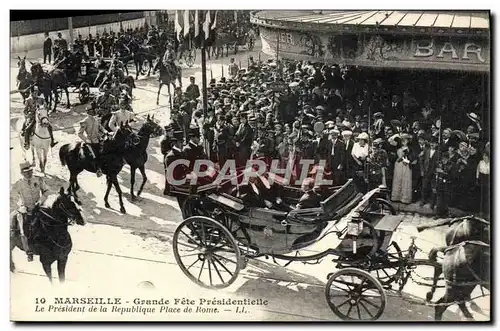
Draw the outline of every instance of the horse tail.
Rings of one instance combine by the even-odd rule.
[[[69,144],[62,145],[59,151],[59,158],[62,165],[62,166],[66,166],[65,156],[68,154],[69,148]]]

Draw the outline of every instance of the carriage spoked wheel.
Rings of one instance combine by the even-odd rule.
[[[177,263],[185,275],[195,283],[206,288],[224,288],[232,284],[236,279],[240,271],[243,264],[239,249],[236,241],[230,232],[220,223],[210,218],[202,216],[193,216],[183,221],[177,228],[174,233],[173,240],[173,246],[174,256]]]
[[[186,65],[189,67],[191,67],[194,65],[196,58],[196,50],[197,49],[193,48],[189,50],[188,50],[185,56]]]
[[[79,90],[79,95],[78,95],[80,103],[83,104],[87,103],[90,99],[90,87],[88,83],[84,82],[80,85],[78,92]]]
[[[142,75],[146,75],[149,71],[152,65],[148,59],[144,59],[142,63],[141,73]]]
[[[337,316],[343,320],[377,320],[383,314],[387,299],[381,283],[367,272],[356,268],[345,268],[331,275],[329,278],[325,288],[325,293],[328,304],[331,309]]]
[[[401,276],[403,271],[403,267],[402,263],[403,259],[403,255],[401,250],[399,246],[396,242],[391,242],[386,251],[378,251],[375,257],[372,258],[372,263],[370,267],[370,273],[376,277],[381,284],[385,287],[392,287],[392,284],[396,283]]]

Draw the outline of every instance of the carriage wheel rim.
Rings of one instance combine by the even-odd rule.
[[[382,316],[385,308],[387,299],[386,294],[382,286],[378,280],[365,271],[357,268],[345,268],[337,272],[330,277],[325,287],[325,295],[329,306],[336,316],[344,320],[376,320]],[[337,281],[338,283],[343,285],[343,287],[335,286],[339,291],[332,295],[332,286],[337,279],[342,276],[350,277],[351,281],[347,280]],[[359,283],[354,282],[354,275],[360,279]],[[362,318],[362,313],[368,318]],[[378,298],[378,300],[374,300],[371,298]],[[335,303],[333,300],[335,297]]]
[[[178,265],[186,276],[195,283],[206,288],[224,288],[230,286],[237,278],[242,265],[240,252],[236,241],[229,231],[220,223],[210,218],[202,216],[194,216],[186,219],[179,225],[174,233],[173,240],[173,246],[174,256]],[[189,248],[185,255],[181,255],[179,251],[180,246]],[[213,238],[218,236],[223,238],[214,244]],[[183,258],[187,259],[188,267],[184,262]],[[180,236],[188,240],[180,240]],[[232,260],[227,254],[234,256]],[[207,280],[207,275],[209,283],[203,280]],[[200,277],[204,274],[204,278]],[[190,271],[191,267],[193,272]]]

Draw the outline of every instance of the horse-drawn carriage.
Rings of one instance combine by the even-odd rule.
[[[333,254],[337,271],[329,274],[325,290],[327,303],[336,316],[344,320],[376,320],[383,314],[387,298],[385,290],[392,290],[395,285],[400,293],[418,266],[426,266],[435,270],[433,283],[425,283],[434,289],[442,268],[436,260],[416,258],[417,248],[413,238],[407,250],[403,251],[392,239],[393,233],[403,219],[385,198],[387,194],[385,189],[377,188],[363,195],[357,189],[353,181],[349,180],[345,185],[322,189],[323,199],[318,208],[301,209],[283,208],[297,202],[302,192],[297,188],[280,184],[272,189],[280,192],[275,201],[282,206],[256,206],[235,196],[224,181],[218,185],[211,183],[196,187],[188,185],[172,186],[169,193],[176,196],[185,220],[176,229],[173,239],[173,251],[177,263],[185,275],[198,285],[208,288],[225,288],[236,280],[240,271],[246,267],[249,260],[262,257],[286,261],[285,267],[293,261],[315,264],[325,257]],[[332,235],[340,241],[337,246],[315,254],[300,255],[299,250],[309,246]],[[267,196],[262,190],[270,189],[267,176],[259,176],[252,184],[254,194]],[[436,320],[442,315],[436,310]]]

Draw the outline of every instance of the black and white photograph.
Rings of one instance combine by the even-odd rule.
[[[245,322],[491,322],[490,252],[492,107],[490,10],[413,10],[259,9],[247,10],[197,9],[119,10],[10,10],[10,160],[10,321]]]

